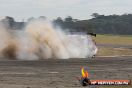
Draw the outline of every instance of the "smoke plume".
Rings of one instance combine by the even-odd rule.
[[[47,59],[51,58],[55,59],[59,59],[78,58],[84,58],[91,57],[97,53],[97,48],[96,46],[89,35],[84,34],[86,33],[76,34],[71,34],[70,32],[66,33],[60,29],[54,28],[54,27],[50,21],[40,19],[36,19],[29,22],[23,30],[15,30],[7,29],[4,24],[0,23],[0,58],[14,59],[23,60],[32,60]]]

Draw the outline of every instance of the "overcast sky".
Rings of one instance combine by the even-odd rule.
[[[78,19],[87,19],[91,18],[91,14],[96,12],[96,13],[108,15],[111,14],[117,14],[132,13],[132,0],[0,0],[0,17],[7,16],[11,16],[15,18],[17,20],[27,19],[29,17],[34,17],[45,16],[49,18],[49,19],[53,19],[60,16],[61,17],[71,16]]]

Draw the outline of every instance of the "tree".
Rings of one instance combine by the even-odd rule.
[[[63,21],[61,17],[57,17],[56,22],[58,23],[62,23]]]
[[[64,19],[66,23],[67,22],[73,22],[73,18],[70,16],[69,16]]]
[[[98,13],[93,13],[91,16],[94,18],[96,18],[100,16]]]
[[[36,18],[33,17],[31,17],[27,19],[28,22],[32,21]]]
[[[6,16],[5,19],[2,20],[2,21],[7,28],[13,28],[13,27],[15,23],[15,21],[13,17]]]
[[[39,19],[47,20],[46,19],[46,17],[44,16],[40,16]]]

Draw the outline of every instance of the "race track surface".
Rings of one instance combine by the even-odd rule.
[[[80,70],[83,65],[88,70],[90,78],[91,79],[132,79],[132,57],[96,57],[96,58],[91,60],[81,59],[77,59],[61,60],[57,60],[53,59],[37,61],[16,61],[10,60],[0,61],[0,88],[82,88],[82,87],[76,78],[77,77],[81,75],[81,74]],[[89,88],[100,88],[95,86],[96,87],[86,87]]]

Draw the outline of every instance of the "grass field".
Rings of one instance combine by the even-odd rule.
[[[132,36],[124,36],[110,35],[98,35],[96,36],[98,37],[94,38],[98,45],[99,44],[113,44],[118,45],[116,44],[121,45],[132,45]]]
[[[97,44],[105,44],[108,45],[106,44],[111,45],[109,44],[114,45],[132,45],[132,36],[124,36],[110,35],[96,35],[98,36],[93,39],[95,40]],[[115,56],[128,55],[132,55],[132,48],[123,48],[125,47],[121,48],[115,48],[111,46],[112,47],[105,47],[101,46],[97,48],[99,48],[99,50],[97,56]]]
[[[132,57],[132,49],[123,48],[119,48],[107,47],[97,47],[99,48],[98,51],[97,56],[130,56],[131,55]]]

